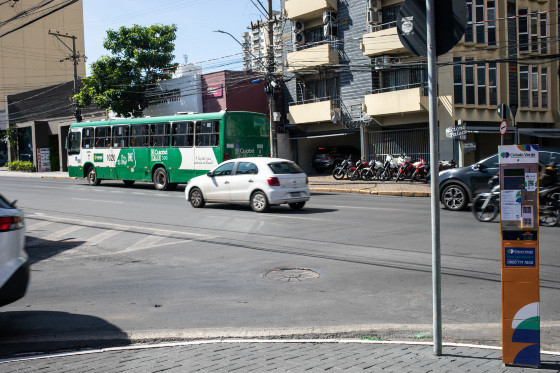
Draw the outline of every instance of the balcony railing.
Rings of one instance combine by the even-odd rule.
[[[397,24],[397,22],[395,21],[391,21],[393,22],[390,22],[373,26],[370,27],[371,31],[371,32],[375,32],[391,28],[396,28]],[[396,30],[395,31],[396,33]]]
[[[422,88],[422,95],[427,97],[429,93],[428,88],[428,82],[421,82],[419,83],[411,83],[403,85],[386,87],[374,89],[371,92],[371,94],[390,92],[410,89],[415,88]]]
[[[336,108],[340,108],[340,98],[336,97],[337,98],[329,97],[314,97],[316,98],[312,98],[303,100],[297,100],[293,102],[289,103],[289,106],[302,105],[312,103],[322,102],[327,101],[331,101],[332,103],[332,107]]]

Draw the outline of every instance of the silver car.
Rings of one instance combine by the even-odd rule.
[[[29,271],[28,256],[24,249],[25,239],[24,219],[23,212],[15,207],[15,201],[10,203],[0,194],[0,306],[6,305],[15,301],[23,297],[27,290],[29,282]]]

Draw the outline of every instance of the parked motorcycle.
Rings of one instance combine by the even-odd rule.
[[[362,159],[361,158],[358,162],[357,160],[355,167],[351,167],[347,172],[347,178],[353,181],[358,180],[356,179],[360,178],[361,172],[363,169],[369,167],[369,163]]]
[[[427,161],[424,159],[420,159],[419,161],[414,163],[415,169],[412,175],[410,180],[411,182],[424,178],[426,181],[429,169],[429,165]]]
[[[380,174],[379,175],[378,180],[385,181],[392,179],[397,170],[397,165],[394,161],[393,157],[391,155],[387,155],[383,167]]]
[[[408,177],[411,177],[415,169],[411,161],[411,158],[403,155],[402,157],[402,161],[400,164],[398,171],[397,170],[396,181],[398,181],[403,180]]]
[[[438,170],[440,171],[457,167],[457,162],[453,159],[449,161],[440,161]],[[431,168],[429,164],[428,166],[428,171],[425,179],[425,183],[429,183],[431,180]]]
[[[337,180],[340,180],[344,178],[348,170],[352,164],[351,159],[351,157],[348,157],[348,158],[342,161],[341,164],[334,168],[332,174],[333,178]]]
[[[383,167],[383,163],[374,159],[371,159],[367,167],[363,169],[362,170],[360,175],[363,180],[370,181],[374,179],[379,174]]]

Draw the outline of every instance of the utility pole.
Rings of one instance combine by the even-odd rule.
[[[274,121],[273,114],[276,110],[275,93],[275,88],[277,84],[274,80],[275,61],[274,60],[274,25],[276,21],[273,14],[272,4],[272,0],[268,0],[267,25],[268,29],[267,52],[267,68],[266,75],[267,89],[269,113],[270,141],[270,149],[272,157],[277,157],[277,136],[276,125]]]
[[[60,63],[66,60],[73,60],[74,75],[73,88],[74,94],[78,94],[78,80],[77,67],[79,59],[83,57],[82,55],[76,53],[76,41],[77,37],[73,35],[63,34],[56,32],[52,32],[49,30],[48,34],[54,36],[65,46],[70,50],[72,54],[68,57],[61,60],[60,59]],[[82,117],[80,107],[76,104],[74,112],[75,117],[77,122],[82,122]],[[72,39],[72,48],[70,48],[60,37]]]

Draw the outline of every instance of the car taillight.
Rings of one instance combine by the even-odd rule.
[[[3,232],[18,229],[22,227],[23,226],[23,222],[21,218],[17,216],[12,216],[8,217],[0,217],[0,232]]]
[[[280,183],[277,177],[272,177],[267,179],[269,186],[280,186]]]

